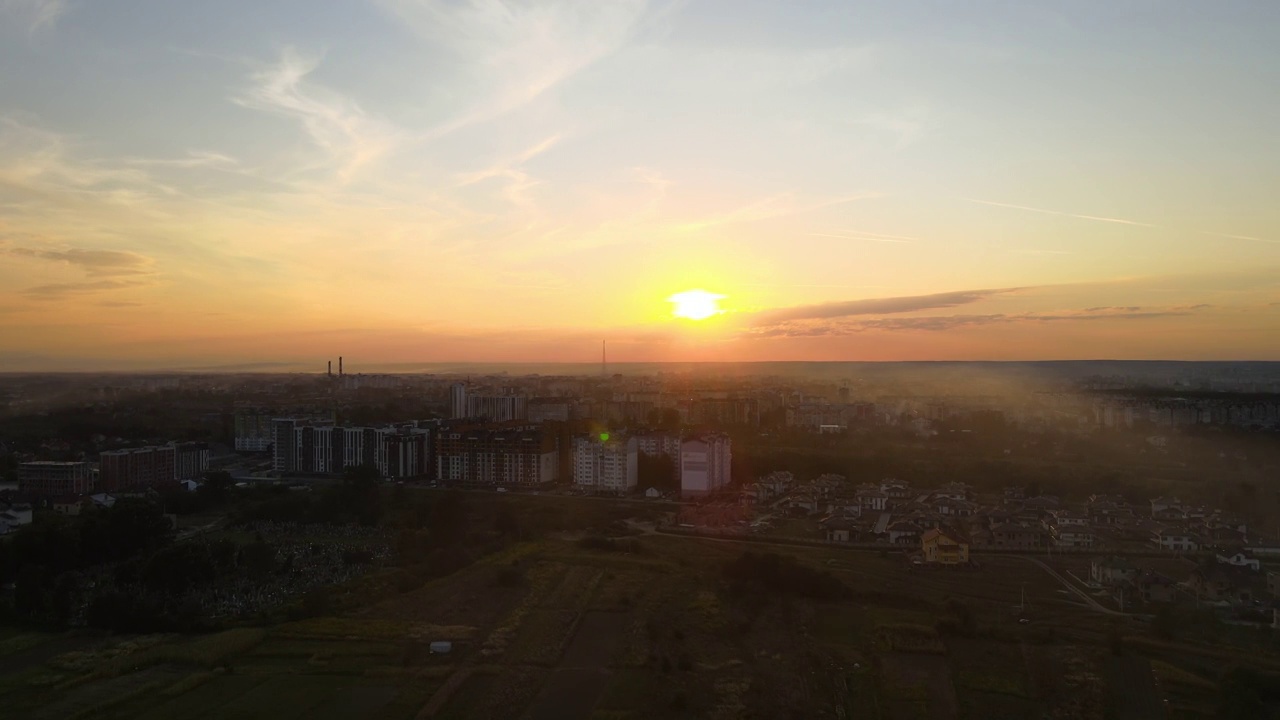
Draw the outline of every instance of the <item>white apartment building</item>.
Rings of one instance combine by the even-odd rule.
[[[577,437],[573,442],[574,479],[577,487],[590,488],[597,492],[626,494],[636,487],[638,480],[638,441],[633,437],[626,440],[594,437]]]
[[[686,440],[682,443],[679,456],[679,468],[681,484],[681,495],[686,496],[697,496],[710,494],[729,484],[731,480],[731,439],[725,434],[709,434]]]
[[[455,383],[450,388],[450,417],[454,419],[465,418],[468,409],[467,400],[467,386],[463,383]]]

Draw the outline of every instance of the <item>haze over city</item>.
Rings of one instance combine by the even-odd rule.
[[[981,13],[949,3],[542,2],[190,3],[3,0],[0,14],[0,370],[150,369],[320,362],[344,352],[365,362],[593,362],[604,339],[617,361],[1043,359],[1280,359],[1280,213],[1275,202],[1279,8],[1273,3],[983,3]],[[694,309],[668,299],[698,289],[706,293]]]

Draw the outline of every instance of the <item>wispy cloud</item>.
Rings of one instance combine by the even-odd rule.
[[[985,205],[1080,219],[1102,222],[1150,228],[1171,229],[1166,226],[1120,218],[1107,217],[1067,212],[971,198],[965,198],[968,202]],[[1204,231],[1200,230],[1195,233],[1205,236],[1252,241],[1273,244],[1280,244],[1280,240],[1275,240],[1251,236],[1214,231]]]
[[[118,290],[139,287],[149,283],[139,280],[129,280],[107,279],[93,281],[45,284],[25,289],[21,292],[29,298],[40,300],[55,300],[69,297],[96,293],[104,291]]]
[[[34,258],[67,264],[82,269],[91,277],[109,277],[147,274],[150,270],[151,259],[130,252],[103,250],[70,249],[66,250],[48,250],[19,247],[2,251],[13,256]]]
[[[342,182],[349,182],[362,167],[384,156],[405,139],[403,132],[386,121],[371,116],[354,101],[331,90],[306,81],[308,77],[318,66],[321,58],[305,56],[293,48],[285,48],[277,62],[260,69],[252,75],[253,85],[246,93],[232,99],[243,106],[294,118],[300,123],[313,143],[328,156],[321,164],[331,167]]]
[[[1023,288],[1004,288],[961,291],[923,295],[865,299],[800,306],[763,311],[755,314],[751,319],[753,325],[764,326],[801,320],[832,319],[852,316],[909,313],[923,310],[955,307],[980,302],[993,296],[1015,292]]]
[[[991,206],[1007,208],[1058,216],[1069,217],[1111,223],[1151,228],[1159,227],[1153,224],[1125,219],[1073,213],[985,200],[966,198],[968,202]]]
[[[553,148],[562,138],[562,134],[555,134],[535,144],[515,155],[483,170],[460,175],[457,182],[458,187],[465,187],[490,179],[499,178],[506,179],[508,183],[503,192],[504,196],[514,204],[527,207],[533,205],[527,194],[530,189],[541,183],[524,170],[524,164]]]
[[[433,129],[428,135],[433,138],[503,115],[527,104],[620,47],[626,41],[648,8],[647,0],[620,0],[612,2],[577,2],[573,0],[542,0],[538,2],[514,2],[507,0],[382,0],[378,3],[405,26],[432,44],[451,49],[469,75],[468,89],[484,90],[459,116]]]
[[[68,8],[67,0],[0,0],[0,11],[17,19],[17,21],[25,23],[29,33],[33,34],[48,28],[52,28],[59,18],[65,14]]]
[[[1152,307],[1131,306],[1125,307],[1096,307],[1079,310],[1048,312],[973,314],[880,318],[850,321],[846,320],[784,323],[761,328],[749,328],[744,336],[759,338],[833,336],[851,335],[873,331],[902,332],[918,331],[937,332],[997,324],[1074,322],[1079,321],[1132,321],[1189,316],[1211,307],[1208,303],[1188,306]]]

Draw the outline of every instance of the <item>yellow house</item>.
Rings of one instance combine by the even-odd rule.
[[[921,542],[925,563],[952,564],[964,564],[969,562],[969,542],[941,529],[935,528],[924,533],[921,537]]]

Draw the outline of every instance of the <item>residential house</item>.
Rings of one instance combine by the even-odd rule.
[[[1269,594],[1273,597],[1280,597],[1280,572],[1270,570],[1266,572],[1266,587]]]
[[[969,561],[969,541],[954,530],[945,530],[941,528],[934,528],[925,532],[920,538],[925,563],[934,563],[947,565],[964,564]]]
[[[975,513],[978,507],[975,503],[970,502],[966,500],[956,500],[950,497],[943,496],[935,499],[932,506],[932,510],[940,515],[956,517],[970,517]]]
[[[1090,527],[1066,526],[1057,528],[1055,539],[1056,545],[1060,547],[1083,548],[1092,548],[1096,541],[1096,535]]]
[[[1003,490],[1003,497],[1005,502],[1022,501],[1025,497],[1025,488],[1018,486],[1006,486]]]
[[[1176,581],[1172,579],[1148,570],[1135,580],[1133,584],[1144,603],[1170,603],[1176,601],[1178,589]]]
[[[0,515],[0,535],[15,531],[21,527],[30,524],[34,518],[31,504],[10,504]]]
[[[838,516],[831,516],[820,521],[819,526],[825,535],[825,539],[829,542],[842,543],[856,542],[860,538],[860,533],[853,521],[847,518]]]
[[[908,484],[900,480],[889,478],[881,482],[880,487],[880,491],[884,493],[888,500],[896,502],[911,498],[913,492]]]
[[[1036,549],[1046,547],[1049,542],[1049,535],[1042,525],[1026,525],[1011,523],[1007,523],[991,528],[992,544],[997,547],[1015,549]]]
[[[856,495],[864,511],[882,511],[886,508],[887,502],[887,495],[876,487],[864,487],[857,489]]]
[[[949,498],[955,500],[966,500],[972,489],[967,484],[958,482],[950,482],[938,488],[933,494],[935,498]]]
[[[1067,509],[1059,509],[1053,513],[1056,525],[1060,528],[1071,526],[1072,527],[1087,527],[1090,525],[1089,516],[1085,513],[1079,511]]]
[[[66,495],[55,498],[51,502],[51,508],[55,513],[63,515],[74,516],[79,515],[82,508],[87,500],[81,496],[75,495]]]
[[[887,531],[890,544],[899,545],[915,545],[919,543],[923,530],[922,526],[910,521],[899,521],[889,525]]]
[[[1248,603],[1261,596],[1263,585],[1258,574],[1247,568],[1223,564],[1212,561],[1208,561],[1201,564],[1191,575],[1187,583],[1190,590],[1201,600],[1232,603]]]
[[[1199,547],[1199,539],[1193,534],[1186,530],[1175,527],[1167,527],[1152,533],[1152,541],[1159,547],[1166,550],[1185,552],[1196,551]]]
[[[1230,565],[1238,567],[1247,567],[1257,573],[1260,569],[1260,561],[1248,554],[1245,550],[1238,548],[1227,550],[1223,550],[1215,553],[1215,558],[1218,563]]]
[[[1150,500],[1151,510],[1152,517],[1165,510],[1174,509],[1181,511],[1182,507],[1181,501],[1175,497],[1161,497]]]
[[[1096,558],[1091,564],[1090,573],[1090,579],[1092,583],[1105,586],[1113,586],[1136,579],[1139,573],[1138,568],[1126,559],[1121,557]]]

